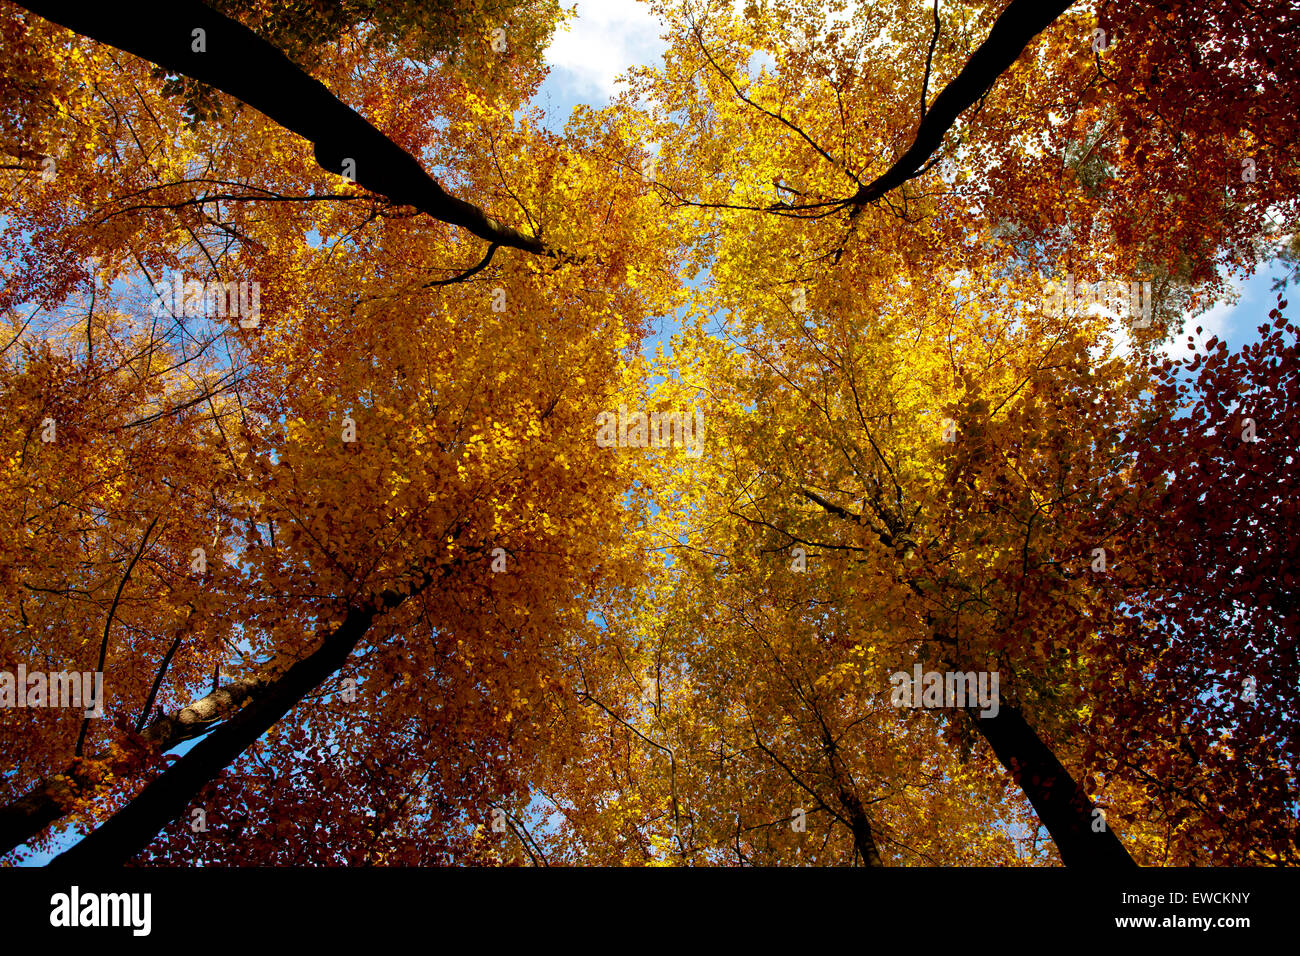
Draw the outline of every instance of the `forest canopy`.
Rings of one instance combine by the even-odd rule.
[[[179,865],[1295,865],[1300,701],[1296,584],[1300,339],[1282,288],[1244,347],[1204,335],[1196,320],[1239,280],[1296,252],[1300,10],[1291,0],[906,0],[650,0],[666,49],[608,104],[550,116],[538,103],[549,43],[573,12],[553,0],[0,2],[0,860]]]

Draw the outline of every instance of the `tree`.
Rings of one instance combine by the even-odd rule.
[[[709,242],[699,247],[712,279],[697,311],[721,316],[722,346],[695,328],[700,350],[749,356],[747,365],[715,357],[685,375],[755,416],[754,428],[724,427],[753,463],[717,489],[717,504],[690,523],[715,536],[722,508],[776,532],[781,546],[862,551],[830,527],[863,523],[902,565],[924,553],[925,536],[947,545],[912,588],[929,604],[917,612],[941,646],[958,642],[961,609],[973,602],[977,651],[981,612],[995,628],[985,639],[1035,683],[1054,671],[1048,720],[1069,734],[1080,672],[1060,671],[1060,655],[1077,656],[1090,627],[1101,623],[1117,598],[1081,585],[1087,574],[1061,564],[1094,553],[1121,529],[1100,521],[1127,492],[1117,440],[1140,424],[1141,377],[1099,390],[1089,379],[1086,339],[1057,344],[1079,324],[1079,316],[1055,325],[1031,315],[997,316],[998,308],[1036,306],[1044,299],[1023,271],[1009,275],[1000,263],[1010,251],[1024,267],[1044,262],[1097,280],[1126,256],[1153,265],[1177,260],[1165,235],[1072,228],[1076,209],[1101,208],[1095,174],[1081,165],[1072,180],[1041,176],[992,195],[939,184],[870,220],[837,195],[840,176],[860,183],[848,130],[861,128],[862,101],[851,52],[866,37],[897,22],[829,24],[823,40],[837,55],[817,65],[816,51],[790,51],[769,24],[800,30],[788,15],[762,20],[752,4],[745,21],[718,10],[678,19],[674,53],[664,74],[647,74],[639,92],[664,104],[655,133],[674,164],[659,163],[659,187],[669,203],[692,210]],[[1002,717],[1016,729],[989,735],[994,750],[1029,787],[1031,799],[1069,860],[1089,857],[1063,845],[1100,843],[1098,862],[1126,860],[1083,791],[1025,724],[1018,705]],[[927,433],[917,406],[942,406],[952,417],[955,457],[946,470],[947,491],[918,488],[915,435]],[[992,117],[971,132],[971,143],[1024,157],[1023,104],[999,86],[988,97]],[[946,309],[920,269],[932,270],[938,247],[948,255],[945,273],[981,298],[975,321],[929,320]],[[1059,53],[1091,32],[1074,27],[1047,35],[1043,44],[1056,55],[1041,72],[1010,76],[1032,98],[1080,61]],[[962,221],[945,213],[968,195],[1003,225],[979,244],[943,232]],[[1065,227],[1035,221],[1032,246],[1021,241],[1025,210],[1069,210]],[[1044,388],[1050,415],[1070,412],[1056,433],[1039,431],[1033,397]],[[764,403],[765,388],[805,407],[813,420],[784,426],[785,402]],[[792,432],[812,435],[811,447],[782,449],[788,457],[772,462],[773,439]],[[906,23],[901,57],[920,62],[927,34]],[[955,558],[995,544],[1005,549],[990,565],[962,568]],[[1048,360],[1053,381],[1068,367],[1079,379],[1075,398],[1039,379]],[[842,234],[824,235],[838,213],[864,241],[848,250]],[[834,92],[836,110],[819,105],[816,87],[802,81],[810,72]],[[920,338],[931,327],[949,336],[927,357]],[[864,332],[882,335],[886,347],[857,356]],[[887,274],[907,292],[863,294]],[[1101,401],[1117,416],[1082,429]],[[1103,116],[1109,105],[1083,88],[1085,107]],[[925,56],[927,81],[941,25],[937,18]],[[1051,133],[1080,127],[1077,118],[1062,124],[1047,112]],[[930,513],[939,526],[917,535],[918,517]],[[1206,276],[1198,265],[1179,272],[1184,281]],[[932,249],[916,249],[919,238],[939,232]],[[1038,151],[1038,167],[1055,163],[1053,152]],[[900,339],[909,343],[906,359],[891,355]],[[770,63],[754,71],[755,51],[768,54]],[[1096,436],[1088,446],[1070,438],[1081,431]],[[1071,161],[1068,131],[1057,155]],[[1213,117],[1233,124],[1243,134],[1240,115]],[[962,183],[961,154],[949,178]],[[991,279],[1003,285],[1002,296],[986,292]],[[1220,228],[1200,212],[1201,230]],[[845,413],[861,423],[841,432]],[[989,417],[1005,412],[1006,429]],[[994,732],[998,719],[975,726]]]
[[[1089,739],[1091,762],[1136,791],[1130,799],[1152,806],[1148,838],[1165,859],[1196,864],[1289,864],[1295,861],[1296,699],[1300,682],[1293,642],[1297,619],[1288,593],[1293,587],[1295,445],[1296,331],[1280,296],[1256,342],[1235,353],[1215,337],[1201,344],[1189,335],[1189,357],[1159,364],[1154,400],[1169,409],[1141,439],[1129,442],[1136,453],[1135,482],[1152,489],[1154,499],[1130,521],[1133,542],[1151,557],[1127,581],[1126,619],[1103,648],[1108,665],[1097,668],[1095,684],[1110,697],[1110,705],[1092,715]]]
[[[577,110],[562,136],[517,111],[541,80],[535,54],[560,13],[552,4],[454,7],[143,4],[141,22],[64,2],[6,6],[4,245],[13,353],[3,379],[25,437],[39,416],[74,420],[76,445],[34,458],[13,442],[4,648],[21,661],[80,659],[75,634],[97,633],[118,731],[102,736],[64,721],[38,755],[15,721],[0,740],[24,756],[0,819],[8,849],[64,816],[99,828],[60,861],[248,861],[1043,862],[1057,858],[1031,835],[1017,848],[1007,826],[1044,824],[1065,863],[1128,864],[1118,829],[1144,862],[1160,858],[1159,821],[1216,792],[1195,780],[1162,791],[1142,781],[1172,677],[1134,684],[1130,672],[1160,658],[1141,626],[1185,613],[1155,598],[1189,542],[1159,534],[1155,506],[1186,510],[1196,487],[1167,499],[1136,442],[1168,435],[1177,414],[1146,360],[1183,307],[1211,301],[1222,265],[1248,269],[1264,251],[1268,214],[1295,219],[1291,120],[1261,99],[1238,50],[1270,51],[1249,8],[1224,0],[1204,27],[1180,4],[1150,37],[1133,30],[1138,4],[1104,5],[1097,19],[1064,3],[837,9],[772,2],[665,5],[670,55],[608,111]],[[599,424],[626,407],[705,414],[707,443],[649,454],[605,447]],[[1003,678],[995,708],[902,709],[882,695],[914,666]],[[1206,202],[1206,159],[1256,148],[1261,117],[1271,124],[1269,177]],[[650,318],[687,307],[673,357],[636,358]],[[1227,849],[1277,861],[1280,812]],[[1098,717],[1098,703],[1128,675],[1133,702],[1116,721]],[[483,31],[508,12],[521,45],[484,44]],[[160,751],[202,733],[204,740],[164,768]],[[1130,358],[1097,357],[1119,335],[1137,342]],[[57,481],[74,452],[91,483]],[[1252,767],[1290,756],[1270,744],[1250,753]],[[211,573],[185,565],[211,539]],[[1175,845],[1180,860],[1220,822]],[[1187,81],[1169,93],[1154,78],[1171,70]],[[1187,706],[1184,725],[1205,728],[1206,712]],[[1295,13],[1268,3],[1286,34]],[[85,384],[71,398],[59,370]]]
[[[490,144],[462,174],[489,184],[587,257],[558,269],[498,254],[488,268],[470,269],[483,254],[440,222],[425,226],[392,205],[332,187],[300,144],[259,114],[241,111],[222,127],[200,123],[172,141],[184,104],[164,96],[144,63],[113,64],[105,47],[86,52],[64,31],[36,25],[23,36],[30,58],[78,63],[89,56],[104,82],[69,103],[71,125],[96,148],[67,156],[50,182],[24,171],[11,180],[5,212],[11,237],[45,228],[49,243],[31,248],[33,283],[6,287],[12,306],[48,302],[84,289],[93,323],[106,323],[108,302],[125,299],[113,326],[161,325],[175,351],[210,338],[227,392],[192,423],[228,465],[229,487],[217,483],[182,435],[157,465],[185,497],[211,497],[229,521],[183,539],[175,575],[186,575],[192,547],[207,546],[207,571],[194,571],[209,603],[240,605],[230,646],[179,641],[204,669],[161,668],[180,621],[151,644],[108,641],[105,679],[113,690],[111,720],[133,729],[150,693],[172,716],[117,736],[87,769],[62,742],[4,784],[15,803],[6,812],[6,838],[21,843],[69,808],[101,821],[148,777],[131,741],[173,746],[192,734],[197,709],[207,738],[158,777],[140,807],[160,791],[180,800],[119,851],[131,857],[221,769],[319,686],[332,700],[294,712],[314,733],[327,765],[364,751],[393,771],[382,786],[408,786],[387,746],[447,775],[403,811],[447,832],[490,818],[483,794],[509,808],[522,797],[525,766],[548,752],[525,713],[546,727],[569,642],[584,634],[584,596],[622,579],[630,565],[611,535],[629,467],[596,452],[588,426],[620,377],[619,347],[660,304],[664,283],[616,284],[621,254],[637,255],[642,270],[662,261],[661,225],[637,201],[644,185],[609,163],[571,173],[555,139],[526,124],[515,127],[504,105],[467,97],[450,81],[419,122],[403,105],[439,89],[419,70],[392,61],[367,77],[379,115],[410,148],[429,141],[434,120],[455,119],[442,150],[469,136]],[[176,275],[202,289],[237,278],[260,286],[257,313],[215,314],[208,303],[167,297]],[[129,547],[142,549],[133,585],[156,589],[157,537],[121,532],[112,560]],[[200,407],[180,385],[149,395],[157,422]],[[98,271],[53,285],[57,249],[100,258]],[[352,728],[372,726],[375,736],[354,737],[313,722],[323,712],[347,714]],[[40,647],[18,628],[4,646],[35,669]],[[621,148],[613,132],[594,122],[572,134],[598,148]],[[64,360],[107,388],[75,339]],[[267,788],[239,810],[259,817],[284,796]],[[158,298],[114,285],[128,271],[146,276]],[[109,773],[127,783],[105,796],[80,784]],[[360,51],[339,49],[329,69],[349,77]],[[347,664],[356,700],[342,701],[332,674]],[[104,622],[106,583],[98,579],[88,620]],[[422,752],[409,743],[412,726],[439,727]],[[582,238],[587,222],[613,202],[599,236]],[[14,575],[11,620],[21,622],[22,583]],[[282,725],[264,744],[290,746],[296,731]],[[20,382],[45,373],[21,360],[11,370]],[[98,456],[116,443],[112,431],[94,435]],[[81,489],[68,504],[75,511],[94,507]],[[128,390],[116,399],[134,412],[141,400]],[[373,853],[396,853],[377,837]],[[43,405],[14,403],[33,416]],[[504,763],[522,747],[526,761]]]

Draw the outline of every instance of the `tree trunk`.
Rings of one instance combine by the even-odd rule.
[[[448,194],[411,156],[273,46],[239,23],[195,0],[141,0],[128,4],[96,3],[83,0],[27,0],[20,5],[43,17],[85,36],[126,51],[169,70],[206,83],[246,103],[314,144],[317,163],[336,176],[346,174],[360,185],[401,205],[410,205],[442,221],[465,228],[478,237],[497,244],[543,254],[552,254],[543,243],[489,217],[480,208]],[[196,51],[195,31],[203,30],[203,51]]]
[[[873,835],[871,826],[861,802],[854,792],[847,790],[840,790],[840,800],[849,817],[855,845],[866,867],[879,867],[883,866]]]
[[[272,686],[153,780],[134,799],[83,840],[52,860],[50,866],[84,865],[121,866],[142,852],[161,829],[183,812],[196,793],[273,726],[321,682],[340,669],[373,622],[379,607],[351,608],[342,623],[329,634],[318,649],[289,668]],[[407,595],[386,593],[381,604],[389,609],[400,605]]]
[[[164,752],[187,740],[200,735],[237,711],[249,699],[257,696],[273,683],[278,670],[268,665],[253,675],[223,686],[181,709],[161,716],[147,727],[141,735],[145,742]],[[67,813],[67,808],[92,781],[75,764],[64,769],[61,774],[41,781],[23,796],[0,809],[0,857],[35,837]],[[128,755],[107,764],[106,771],[119,776],[131,761]]]
[[[873,202],[915,176],[941,144],[945,135],[963,112],[985,96],[994,83],[1019,57],[1031,40],[1071,6],[1074,0],[1012,0],[995,22],[989,34],[972,55],[961,71],[926,108],[913,142],[907,151],[878,178],[861,186],[851,201],[857,208]]]
[[[993,749],[999,760],[1022,788],[1054,842],[1066,866],[1108,868],[1137,866],[1114,833],[1109,829],[1087,795],[1025,719],[1018,708],[1002,705],[994,717],[981,717],[976,709],[968,709],[968,714]]]

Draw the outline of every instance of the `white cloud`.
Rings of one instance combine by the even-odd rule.
[[[1184,330],[1162,342],[1159,348],[1168,357],[1176,360],[1189,358],[1192,354],[1187,348],[1188,335],[1192,336],[1199,346],[1216,337],[1235,348],[1246,342],[1258,341],[1256,316],[1263,314],[1261,293],[1274,276],[1272,269],[1265,269],[1248,280],[1233,276],[1225,276],[1228,288],[1223,298],[1216,301],[1206,312],[1194,317],[1184,313]],[[1126,322],[1117,314],[1111,312],[1110,343],[1099,343],[1091,349],[1092,361],[1099,362],[1113,356],[1127,356],[1132,348],[1132,338]]]
[[[1218,301],[1206,312],[1194,318],[1187,318],[1183,332],[1165,344],[1164,350],[1167,355],[1174,358],[1183,357],[1190,354],[1186,347],[1188,335],[1193,336],[1200,345],[1214,337],[1227,341],[1230,322],[1239,306],[1247,304],[1254,298],[1248,292],[1243,294],[1239,302]],[[1245,285],[1239,281],[1234,284],[1240,289]],[[1201,334],[1196,332],[1197,327],[1203,328]]]
[[[1254,329],[1256,315],[1262,301],[1259,294],[1262,290],[1261,283],[1269,280],[1271,271],[1267,268],[1257,273],[1249,280],[1234,276],[1223,275],[1229,290],[1205,312],[1195,317],[1185,316],[1184,328],[1181,334],[1166,342],[1163,350],[1170,358],[1184,358],[1192,354],[1186,349],[1188,335],[1193,336],[1199,345],[1215,337],[1235,345],[1245,341],[1255,341],[1259,338]],[[1203,330],[1199,333],[1195,332],[1198,326]]]
[[[595,97],[605,101],[612,98],[618,90],[617,77],[632,66],[654,64],[667,47],[659,35],[666,29],[645,3],[634,0],[577,0],[577,17],[557,30],[546,53],[546,59],[553,69],[548,81],[568,90],[575,98],[585,99]]]

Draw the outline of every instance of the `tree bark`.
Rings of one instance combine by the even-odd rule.
[[[862,858],[865,866],[872,867],[879,867],[883,866],[873,835],[871,825],[861,801],[853,791],[841,788],[839,796],[841,803],[849,817],[855,846]]]
[[[235,712],[248,701],[273,684],[279,670],[267,665],[253,675],[223,686],[185,707],[159,717],[142,732],[143,741],[161,752],[169,750],[184,741],[200,735]],[[35,837],[67,813],[67,808],[83,789],[93,786],[93,781],[74,765],[64,769],[62,774],[43,780],[23,796],[0,809],[0,857]],[[129,763],[130,758],[125,756],[107,765],[107,771],[116,775]]]
[[[238,99],[313,143],[316,162],[336,176],[347,172],[358,184],[399,204],[410,205],[441,221],[461,227],[490,242],[544,255],[557,255],[540,241],[491,218],[475,205],[448,194],[411,156],[273,46],[239,23],[195,0],[141,0],[128,4],[99,3],[82,0],[24,0],[21,5],[42,17],[85,36],[126,51],[170,71],[204,82]],[[195,30],[203,30],[204,52],[195,52]],[[344,169],[344,160],[352,160],[356,169]]]
[[[1135,863],[1113,832],[1106,826],[1087,795],[1025,719],[1018,708],[1002,705],[995,716],[982,717],[972,708],[967,712],[1000,761],[1022,788],[1054,842],[1066,866],[1102,868],[1134,867]]]
[[[289,667],[279,680],[143,788],[138,795],[91,834],[50,862],[50,866],[62,867],[70,865],[121,866],[139,854],[165,825],[182,813],[196,793],[273,726],[319,684],[341,668],[382,609],[396,608],[408,595],[386,592],[378,605],[350,608],[342,623],[331,632],[316,651]]]
[[[1092,802],[1016,707],[1002,705],[995,717],[981,717],[978,709],[968,708],[967,713],[1001,762],[1024,791],[1056,845],[1064,863],[1071,866],[1119,867],[1136,865],[1114,833],[1107,828],[1095,831]],[[858,515],[802,488],[803,494],[834,517],[857,524],[870,524],[865,513]],[[894,547],[894,540],[887,532],[877,529],[876,534],[887,547]],[[915,580],[908,579],[908,585],[918,596],[928,597]],[[940,624],[935,632],[941,643],[951,643]],[[926,623],[933,628],[937,621],[927,616]]]
[[[994,83],[1018,58],[1032,39],[1072,5],[1073,0],[1012,0],[995,22],[990,32],[960,72],[938,95],[923,116],[911,146],[888,170],[872,182],[862,185],[850,201],[858,208],[875,201],[913,177],[941,144],[945,135],[963,112],[985,96]]]

